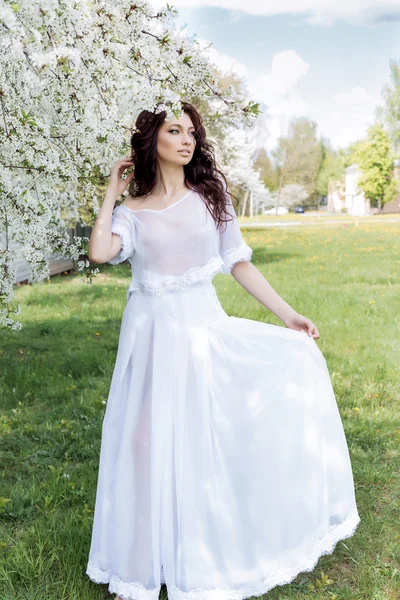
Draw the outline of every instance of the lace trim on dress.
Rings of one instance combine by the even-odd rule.
[[[307,556],[302,556],[278,572],[276,570],[262,582],[236,589],[225,586],[221,586],[212,589],[196,588],[185,592],[173,586],[167,586],[169,600],[243,600],[252,596],[260,596],[266,593],[274,587],[291,583],[299,573],[309,572],[314,569],[322,555],[331,554],[339,541],[349,538],[353,535],[360,521],[361,520],[355,507],[343,523],[331,526],[320,540],[316,541],[312,550]],[[114,575],[110,576],[110,571],[102,571],[95,567],[93,563],[89,561],[86,573],[95,583],[106,583],[110,582],[109,591],[120,595],[126,600],[158,600],[160,587],[150,590],[146,589],[140,583],[124,583]]]
[[[290,583],[296,578],[299,573],[313,571],[321,556],[327,554],[331,554],[339,541],[351,537],[355,531],[360,519],[356,508],[354,508],[345,521],[338,525],[334,525],[329,528],[326,533],[321,539],[316,541],[312,550],[307,556],[303,556],[290,564],[280,571],[275,571],[262,582],[256,584],[244,586],[238,589],[234,589],[227,586],[220,586],[212,590],[208,589],[198,588],[193,589],[188,592],[184,592],[176,588],[167,586],[169,598],[172,600],[216,600],[242,600],[254,596],[260,596],[266,593],[274,587]]]
[[[111,228],[111,232],[117,234],[121,237],[121,249],[119,253],[115,257],[108,262],[111,264],[116,264],[124,261],[130,257],[133,253],[133,244],[131,238],[126,234],[126,230],[117,222],[114,222]]]
[[[138,281],[132,281],[129,287],[127,295],[128,299],[130,295],[134,290],[142,293],[147,293],[158,296],[162,295],[166,290],[175,289],[181,290],[185,289],[190,285],[202,281],[211,281],[217,272],[222,271],[223,261],[220,256],[215,256],[208,261],[205,265],[193,267],[180,276],[163,276],[161,283],[154,283],[146,280]]]
[[[87,566],[86,573],[93,582],[98,583],[109,583],[108,589],[110,593],[115,593],[121,596],[125,600],[158,600],[161,586],[158,586],[150,590],[144,587],[143,584],[136,582],[124,582],[115,575],[111,575],[109,570],[106,571],[99,569],[90,559]]]
[[[217,273],[230,273],[234,264],[238,262],[251,260],[253,251],[243,240],[239,247],[231,249],[220,255],[212,257],[205,265],[193,267],[180,276],[163,276],[162,281],[158,283],[151,282],[146,280],[138,281],[133,280],[128,287],[127,300],[134,291],[142,293],[147,293],[152,295],[161,296],[165,291],[174,289],[181,290],[186,289],[188,286],[198,282],[211,281]]]
[[[252,257],[253,251],[246,243],[243,239],[241,243],[238,248],[233,248],[226,251],[222,254],[222,256],[224,263],[224,267],[222,272],[226,273],[230,273],[234,265],[238,262],[246,261],[250,261]]]

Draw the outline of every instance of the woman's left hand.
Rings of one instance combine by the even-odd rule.
[[[306,317],[300,314],[296,313],[296,314],[284,321],[284,325],[288,328],[300,331],[304,331],[311,337],[317,340],[320,336],[318,329],[312,321]]]

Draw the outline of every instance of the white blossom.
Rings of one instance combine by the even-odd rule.
[[[54,253],[78,261],[78,270],[85,270],[89,284],[99,269],[88,272],[88,261],[80,260],[87,238],[69,240],[68,231],[77,221],[86,224],[81,215],[83,207],[88,207],[94,219],[102,202],[97,171],[107,177],[114,163],[128,152],[130,137],[137,116],[143,109],[152,110],[161,100],[169,118],[181,110],[180,99],[187,97],[207,97],[224,116],[233,128],[252,124],[252,118],[257,115],[257,106],[236,95],[232,89],[230,98],[220,96],[220,91],[212,83],[212,73],[207,55],[197,42],[175,30],[176,10],[169,6],[155,14],[150,4],[143,0],[79,0],[22,0],[0,6],[0,230],[0,327],[20,328],[21,324],[12,320],[10,306],[14,296],[15,266],[18,258],[23,257],[31,264],[31,282],[49,278],[49,270],[46,257]]]

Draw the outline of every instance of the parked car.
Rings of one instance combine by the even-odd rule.
[[[279,207],[274,207],[270,209],[264,210],[263,214],[266,215],[283,215],[288,213],[289,211],[287,207],[281,207],[283,206]]]
[[[305,211],[304,206],[297,205],[299,206],[295,206],[295,213],[305,213]]]

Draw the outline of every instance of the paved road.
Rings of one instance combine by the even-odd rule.
[[[347,224],[352,226],[356,226],[356,220],[354,219],[349,220],[343,219],[329,219],[323,218],[319,221],[308,222],[304,221],[256,221],[243,223],[239,223],[242,228],[259,228],[280,227],[303,226],[309,226],[307,227],[328,225]],[[375,218],[359,218],[358,223],[361,224],[388,223],[400,223],[400,217],[387,218],[383,219],[374,217]]]

